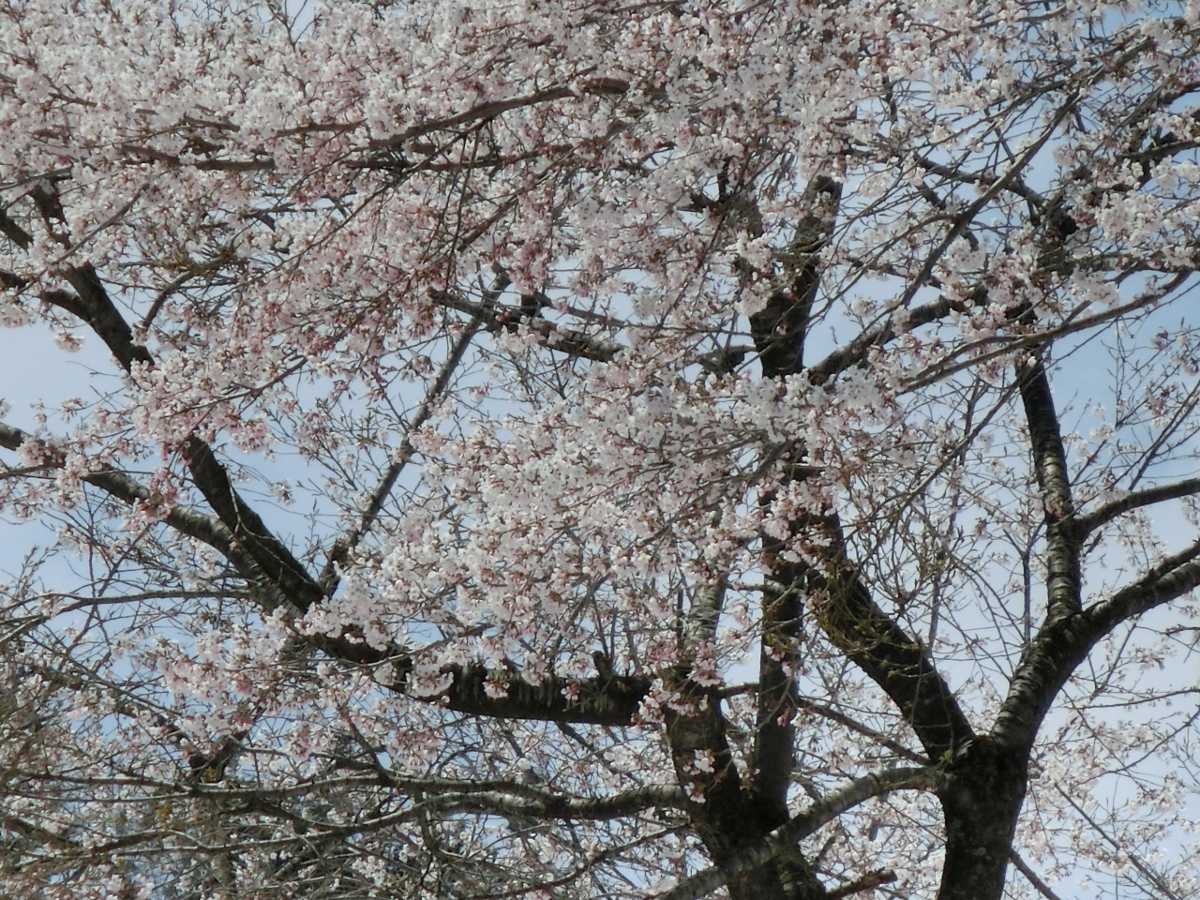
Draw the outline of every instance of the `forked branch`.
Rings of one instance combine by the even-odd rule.
[[[805,811],[774,830],[764,839],[720,864],[711,867],[689,878],[673,889],[661,895],[657,900],[698,900],[735,878],[762,866],[777,856],[791,850],[795,844],[851,809],[873,798],[900,790],[930,790],[938,783],[937,769],[929,767],[898,767],[866,775],[816,801]]]

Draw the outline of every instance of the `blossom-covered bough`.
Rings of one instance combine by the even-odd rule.
[[[3,541],[50,545],[6,557],[0,656],[0,893],[6,896],[214,898],[695,898],[723,891],[736,900],[875,896],[961,898],[1195,895],[1196,588],[1200,583],[1196,273],[1200,251],[1200,8],[1192,3],[524,0],[335,3],[12,0],[0,7],[0,316],[10,328],[51,329],[64,353],[85,344],[109,361],[72,396],[6,412],[0,428],[0,499],[7,518],[48,522],[57,535],[11,524]],[[26,382],[69,360],[6,359],[5,383]]]

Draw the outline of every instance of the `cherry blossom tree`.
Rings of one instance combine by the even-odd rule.
[[[51,330],[64,356],[6,359],[0,393],[54,373],[79,372],[74,395],[4,409],[0,441],[6,575],[0,595],[0,895],[73,898],[815,898],[1194,897],[1200,888],[1196,586],[1200,585],[1200,332],[1190,293],[1200,280],[1200,3],[982,0],[457,0],[304,4],[264,0],[7,0],[0,7],[0,319],[22,335]]]

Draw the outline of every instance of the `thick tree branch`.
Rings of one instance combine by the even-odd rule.
[[[220,463],[207,443],[194,436],[184,444],[183,453],[196,485],[222,522],[233,532],[239,549],[254,560],[261,572],[267,587],[278,592],[279,601],[289,603],[302,613],[323,598],[323,591],[308,573],[306,568],[267,527],[259,515],[243,500],[230,481],[226,468]],[[271,612],[279,603],[274,601],[267,605]]]
[[[457,711],[495,717],[612,725],[629,725],[652,684],[649,678],[616,675],[570,683],[553,675],[534,686],[513,673],[470,665],[442,667],[438,675],[450,677],[450,685],[443,694],[425,698]],[[257,559],[246,551],[236,535],[218,519],[191,508],[175,504],[162,519],[167,525],[222,552],[246,581],[258,589],[277,583],[260,568]],[[411,656],[397,649],[378,650],[349,637],[311,639],[316,647],[336,659],[367,666],[391,661],[399,675],[392,689],[408,694],[407,680],[415,665]],[[154,505],[160,502],[156,495],[125,473],[109,469],[83,476],[83,481],[128,504]],[[28,433],[0,422],[0,446],[14,451],[33,438]],[[45,446],[41,465],[50,470],[61,468],[65,461],[61,453]],[[280,602],[279,594],[270,599],[259,599],[265,605]],[[568,700],[567,693],[576,686],[579,695]]]
[[[566,801],[570,806],[586,806],[590,804],[613,804],[619,807],[627,807],[634,812],[650,808],[685,808],[687,798],[677,786],[653,785],[624,792],[605,798],[576,797],[542,789],[533,785],[509,780],[482,780],[462,781],[449,778],[397,776],[385,771],[379,775],[379,780],[404,791],[432,794],[448,793],[466,795],[472,794],[501,795],[533,804],[549,805]]]
[[[772,294],[763,309],[750,316],[750,325],[765,378],[779,378],[795,373],[802,367],[803,348],[811,309],[819,288],[822,268],[820,254],[832,234],[841,194],[841,184],[826,176],[818,176],[807,186],[804,199],[812,211],[797,224],[795,235],[788,247],[784,265],[787,287]]]
[[[455,130],[498,117],[509,111],[585,96],[623,96],[631,90],[629,82],[615,78],[600,77],[580,80],[572,84],[549,88],[524,95],[481,103],[455,114],[415,124],[394,136],[370,141],[362,148],[367,158],[356,165],[363,168],[409,168],[386,158],[381,164],[373,161],[384,154],[394,156],[422,143],[418,139],[440,132],[459,134]],[[155,161],[173,166],[184,166],[202,171],[239,172],[273,171],[277,166],[276,160],[268,156],[257,156],[245,159],[210,158],[186,159],[177,153],[169,153],[153,147],[131,142],[120,145],[123,151],[138,159]],[[284,136],[316,135],[326,133],[348,134],[363,128],[362,120],[349,122],[312,122],[280,132]],[[183,116],[180,125],[186,128],[204,128],[236,133],[242,130],[234,124]],[[210,153],[224,149],[219,145],[207,142],[191,149]],[[456,171],[467,167],[462,164],[455,164]]]
[[[21,249],[25,249],[32,241],[32,236],[10,217],[5,210],[0,210],[0,234],[4,235]],[[18,286],[15,280],[15,276],[7,272],[3,283],[7,286]]]
[[[1097,640],[1125,621],[1163,604],[1179,598],[1200,586],[1200,540],[1183,550],[1166,558],[1137,582],[1115,592],[1109,600],[1096,604],[1084,612],[1083,617],[1094,633]]]
[[[801,598],[807,566],[801,563],[789,563],[777,558],[770,558],[771,573],[777,578],[786,578],[787,590],[765,594],[760,655],[759,684],[753,766],[755,771],[751,788],[767,814],[780,822],[787,819],[787,799],[795,763],[795,729],[793,722],[797,709],[798,694],[794,674],[799,667],[799,653],[802,605]]]
[[[48,291],[42,296],[47,302],[75,315],[86,323],[104,342],[118,362],[129,372],[135,364],[152,365],[152,357],[145,347],[134,342],[131,328],[112,302],[107,291],[90,262],[67,270],[66,275],[67,280],[75,290],[75,294],[61,290]]]
[[[765,823],[772,829],[788,819],[787,803],[795,762],[795,718],[797,694],[795,673],[798,669],[804,591],[809,567],[807,563],[791,561],[785,553],[787,541],[763,535],[762,559],[770,586],[763,597],[759,679],[751,793]],[[782,379],[801,370],[812,307],[819,291],[823,270],[821,254],[831,237],[837,219],[842,189],[841,183],[827,176],[817,176],[805,187],[806,213],[796,225],[795,233],[781,260],[786,287],[770,295],[764,308],[750,316],[750,325],[764,378]],[[803,448],[792,448],[793,464],[787,468],[787,481],[803,481],[809,471],[797,463],[803,455]],[[815,879],[806,878],[809,892],[824,893]],[[771,506],[776,496],[768,492],[760,502],[765,507]],[[808,523],[796,520],[791,526],[793,533]]]
[[[824,595],[817,606],[817,620],[830,639],[892,699],[916,734],[929,758],[935,761],[952,754],[974,737],[974,732],[949,687],[938,672],[919,640],[905,631],[875,603],[861,577],[846,556],[839,525],[834,517],[828,517],[825,528],[830,537],[829,568],[826,573],[812,572],[812,588]]]
[[[605,797],[583,797],[560,793],[510,781],[461,781],[452,779],[393,776],[386,770],[372,777],[356,779],[355,783],[365,787],[374,784],[423,797],[420,803],[424,810],[436,810],[443,813],[472,812],[543,819],[603,820],[635,815],[653,809],[685,809],[687,801],[684,793],[678,786],[654,785],[621,792]],[[282,789],[257,789],[202,782],[187,785],[181,796],[202,796],[229,801],[270,801],[274,803],[347,782],[336,778],[317,783],[300,784]]]
[[[795,728],[793,723],[798,705],[798,692],[794,676],[801,666],[800,654],[804,603],[810,572],[809,563],[790,560],[784,550],[789,541],[763,534],[762,562],[768,576],[763,595],[755,740],[752,761],[752,790],[771,826],[776,827],[788,818],[787,802],[795,763]],[[788,473],[790,479],[801,480],[807,475],[803,467],[792,465]],[[774,493],[762,497],[762,505],[767,508],[774,500]],[[797,521],[791,524],[792,533],[804,527],[805,522]]]
[[[1158,503],[1190,496],[1200,493],[1200,478],[1191,478],[1174,483],[1131,493],[1100,508],[1085,515],[1076,515],[1070,525],[1081,540],[1086,536],[1124,513]]]
[[[1123,622],[1188,593],[1200,586],[1200,540],[1184,550],[1167,558],[1138,581],[1115,592],[1112,597],[1081,612],[1046,624],[1030,644],[1013,675],[1008,695],[1003,703],[992,732],[997,739],[1015,747],[1030,747],[1045,715],[1061,687],[1098,642]]]
[[[715,860],[724,861],[780,824],[774,810],[754,792],[745,790],[727,738],[728,728],[715,686],[694,682],[689,665],[682,665],[664,674],[664,685],[678,697],[664,707],[666,731],[676,777],[689,796],[687,811],[697,833]],[[794,848],[791,852],[730,887],[735,900],[782,897],[788,900],[818,900],[826,895],[807,860]],[[683,659],[692,660],[714,641],[725,590],[724,582],[698,589],[683,627]]]
[[[928,790],[936,787],[939,777],[936,769],[928,767],[898,767],[862,777],[816,801],[804,812],[773,831],[763,839],[721,863],[692,876],[673,889],[659,896],[658,900],[697,900],[742,875],[751,872],[777,856],[791,850],[798,842],[851,809],[870,799],[899,790]]]
[[[250,572],[257,572],[249,558],[237,551],[233,534],[218,520],[189,506],[173,505],[162,521],[180,532],[212,547],[228,557],[244,576]],[[111,496],[132,506],[139,504],[152,508],[162,501],[157,495],[128,475],[115,469],[105,469],[83,476],[83,481],[101,489]],[[0,446],[14,451],[36,438],[22,430],[0,422]],[[48,445],[42,445],[39,466],[47,470],[61,469],[65,463],[65,455]],[[250,567],[243,572],[242,564]]]
[[[1074,510],[1065,450],[1060,433],[1059,424],[1045,367],[1040,360],[1030,359],[1018,370],[1018,383],[1033,447],[1034,465],[1037,480],[1044,494],[1047,517],[1054,522],[1070,517]]]
[[[413,694],[407,683],[415,665],[409,656],[400,656],[390,660],[396,667],[399,678],[390,686],[395,690],[443,705],[454,711],[492,717],[620,726],[630,724],[651,687],[651,678],[614,675],[570,682],[550,675],[537,685],[527,682],[516,673],[488,669],[480,665],[456,665],[439,668],[437,677],[450,679],[445,690],[435,695]],[[333,657],[354,660],[354,647],[340,646],[333,642],[322,642],[317,645],[330,651]],[[376,656],[380,662],[387,659],[386,654],[372,650],[364,645],[355,646]]]
[[[1047,529],[1047,615],[1049,622],[1078,612],[1081,607],[1082,578],[1078,534],[1069,524],[1074,511],[1074,505],[1064,447],[1047,374],[1043,362],[1033,358],[1018,369],[1017,379],[1031,440],[1035,473],[1043,495],[1043,504]]]
[[[208,444],[194,435],[184,444],[183,453],[195,483],[220,520],[233,536],[231,545],[242,558],[253,560],[261,597],[268,611],[288,602],[301,612],[321,599],[324,593],[306,568],[267,527],[259,515],[243,500],[230,481],[226,468],[218,460]],[[100,337],[123,368],[131,372],[135,365],[153,365],[153,359],[146,348],[134,342],[132,330],[116,307],[90,264],[69,269],[65,276],[77,293],[59,290],[46,292],[44,299],[83,320]]]
[[[422,806],[428,811],[436,811],[444,815],[465,812],[554,820],[605,820],[636,815],[651,809],[673,808],[682,809],[686,807],[686,797],[681,789],[673,787],[652,787],[628,791],[605,798],[574,797],[543,792],[541,797],[515,796],[501,791],[481,791],[469,790],[458,794],[447,793],[422,801]]]
[[[724,858],[737,847],[747,830],[753,830],[752,817],[746,811],[740,775],[734,763],[727,737],[727,728],[715,687],[701,685],[691,679],[689,665],[682,665],[666,674],[663,681],[680,699],[665,709],[666,731],[677,780],[693,797],[689,812],[705,845],[718,858]],[[714,640],[726,588],[724,583],[701,586],[696,592],[683,625],[683,659],[692,659]]]
[[[344,638],[312,638],[314,644],[333,658],[364,665],[393,664],[398,675],[391,688],[460,712],[506,719],[526,719],[616,726],[629,725],[652,685],[652,678],[610,675],[571,682],[553,676],[534,686],[513,672],[493,670],[477,665],[440,667],[435,674],[449,684],[437,695],[412,694],[407,682],[415,667],[412,657],[399,649],[381,650]],[[931,760],[939,760],[957,746],[964,746],[974,737],[970,724],[918,641],[893,622],[875,605],[856,576],[849,575],[852,597],[839,601],[831,596],[821,608],[822,625],[837,635],[851,635],[846,654],[891,697],[915,731]],[[1095,622],[1084,630],[1084,622],[1074,622],[1074,632],[1095,631],[1094,641],[1111,629],[1119,610],[1127,617],[1200,586],[1200,563],[1182,564],[1200,556],[1200,544],[1175,559],[1159,578],[1131,586],[1088,615]],[[1046,653],[1033,651],[1023,662],[1009,699],[1015,708],[1021,703],[1013,698],[1036,695],[1039,673],[1023,671]],[[689,726],[677,732],[679,756],[713,748],[714,733]],[[994,734],[1006,744],[1012,737],[1012,714],[1001,712]]]

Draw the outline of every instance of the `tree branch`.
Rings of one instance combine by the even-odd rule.
[[[0,234],[3,234],[20,248],[25,250],[32,241],[32,236],[27,232],[8,215],[5,210],[0,210]],[[7,272],[4,281],[5,286],[18,286],[14,283],[10,283],[16,277]]]
[[[1016,747],[1030,747],[1041,722],[1059,690],[1096,643],[1124,621],[1178,598],[1200,586],[1200,540],[1184,550],[1167,558],[1138,581],[1115,592],[1112,597],[1081,612],[1046,624],[1029,645],[1012,677],[1010,689],[998,715],[992,733],[997,739]]]
[[[323,591],[308,573],[306,568],[267,527],[261,518],[241,497],[230,482],[226,468],[216,458],[210,446],[193,435],[184,445],[183,453],[196,485],[219,518],[233,534],[239,549],[255,561],[261,574],[260,586],[269,588],[267,607],[269,613],[284,602],[303,612],[323,598]]]
[[[750,326],[765,378],[781,378],[800,370],[811,309],[819,287],[822,272],[820,253],[831,236],[840,200],[842,184],[826,176],[817,176],[805,189],[805,201],[811,211],[797,224],[795,234],[786,251],[785,268],[788,284],[786,289],[777,291],[770,296],[764,308],[750,316]]]
[[[541,344],[549,349],[598,362],[610,362],[627,348],[617,342],[559,326],[541,318],[531,319],[522,315],[519,309],[512,308],[499,310],[480,303],[475,303],[452,291],[439,290],[430,292],[432,299],[441,306],[466,313],[484,325],[488,330],[515,329],[521,324],[539,334]]]
[[[1050,888],[1024,860],[1015,849],[1010,849],[1010,859],[1014,865],[1037,891],[1048,900],[1062,900],[1059,896]]]
[[[1063,442],[1046,370],[1041,360],[1034,359],[1018,369],[1017,378],[1031,440],[1035,473],[1042,492],[1047,530],[1047,618],[1051,621],[1077,613],[1081,607],[1082,580],[1078,534],[1069,524],[1075,510]]]
[[[444,395],[454,372],[460,363],[479,327],[479,320],[474,320],[467,326],[454,345],[442,366],[434,383],[408,426],[407,432],[392,462],[388,465],[354,528],[347,534],[335,541],[318,581],[325,595],[332,596],[339,582],[338,566],[344,563],[376,521],[399,476],[415,453],[410,437],[427,422]]]
[[[450,678],[450,683],[442,693],[433,696],[414,694],[407,685],[414,666],[411,658],[406,655],[389,660],[397,667],[398,677],[391,686],[394,690],[443,705],[455,711],[492,717],[620,726],[628,725],[634,718],[643,699],[649,691],[652,681],[646,677],[613,675],[570,682],[557,676],[549,676],[537,685],[527,682],[516,673],[489,669],[477,664],[444,666],[438,670],[438,676]],[[335,658],[354,659],[334,650]],[[384,662],[386,654],[370,650]]]
[[[1200,540],[1183,550],[1166,558],[1137,582],[1115,592],[1109,600],[1096,604],[1084,612],[1083,617],[1098,639],[1124,621],[1162,604],[1178,598],[1200,586]]]
[[[812,572],[812,586],[825,595],[816,606],[817,620],[829,638],[892,699],[916,734],[929,758],[936,761],[954,752],[973,738],[974,733],[964,713],[919,640],[905,631],[876,604],[858,572],[846,556],[843,538],[836,517],[828,516],[824,527],[830,538],[828,573]]]
[[[810,711],[874,741],[893,752],[897,756],[918,764],[927,764],[928,760],[901,743],[885,735],[826,705],[801,696],[796,699],[798,709]]]
[[[1137,491],[1109,503],[1089,514],[1074,517],[1071,525],[1080,539],[1125,513],[1140,508],[1157,503],[1189,496],[1200,493],[1200,478],[1191,478],[1167,485]]]
[[[631,86],[627,81],[613,78],[593,78],[571,85],[550,88],[531,94],[481,104],[454,115],[410,127],[400,134],[371,144],[376,149],[402,149],[406,142],[438,130],[446,130],[475,121],[493,118],[509,110],[586,95],[608,96],[619,96],[627,93]]]
[[[456,711],[496,717],[622,726],[631,723],[652,682],[649,678],[617,675],[571,682],[553,675],[534,686],[511,672],[486,669],[476,665],[442,667],[438,674],[452,679],[445,693],[430,697],[416,697],[445,705]],[[259,590],[277,584],[233,532],[218,519],[186,506],[174,505],[163,519],[167,525],[222,552],[248,584]],[[411,695],[406,682],[415,666],[412,656],[397,648],[378,650],[351,638],[311,638],[312,644],[331,657],[355,664],[374,665],[391,662],[399,675],[391,689]],[[126,503],[152,505],[159,501],[156,495],[131,477],[112,468],[83,476],[83,481]],[[14,451],[34,438],[22,430],[0,422],[0,446]],[[63,454],[46,447],[40,464],[50,470],[63,467]],[[277,605],[281,598],[258,598],[263,606]],[[575,699],[566,696],[578,689]]]
[[[234,535],[218,520],[196,509],[180,505],[173,505],[163,521],[180,532],[212,547],[227,557],[244,576],[251,571],[257,573],[248,557],[238,552],[234,544]],[[115,469],[106,469],[82,477],[83,481],[101,489],[111,496],[132,506],[140,503],[152,508],[160,499],[157,495],[128,475]],[[0,422],[0,446],[16,451],[27,442],[36,440],[33,436],[22,430]],[[43,445],[40,466],[48,470],[59,469],[65,465],[64,455],[48,445]],[[251,567],[243,572],[243,564]]]
[[[789,560],[783,553],[787,541],[763,534],[762,561],[769,577],[763,594],[755,737],[752,761],[752,789],[765,814],[770,816],[770,827],[776,827],[788,818],[787,800],[795,764],[795,728],[793,724],[798,704],[798,692],[794,673],[800,670],[803,597],[811,568],[806,562]],[[804,477],[799,466],[790,466],[789,477],[798,480]],[[762,504],[768,507],[775,497],[769,495],[762,497]],[[802,523],[792,522],[793,532]]]
[[[686,798],[682,790],[676,787],[647,787],[602,798],[573,797],[545,792],[538,799],[525,796],[518,797],[504,792],[469,790],[458,794],[448,793],[423,801],[421,805],[426,809],[444,814],[468,812],[540,819],[567,820],[604,820],[635,815],[649,809],[662,808],[682,809],[686,807]]]
[[[304,611],[322,598],[323,592],[306,568],[267,527],[259,515],[245,502],[234,488],[225,469],[207,443],[194,435],[184,443],[183,455],[196,485],[234,539],[230,543],[242,557],[253,561],[261,599],[268,612],[287,602]],[[68,270],[66,277],[77,293],[58,290],[46,292],[44,299],[83,320],[105,343],[117,361],[129,372],[136,364],[153,365],[153,358],[146,348],[134,342],[132,331],[116,307],[90,263]],[[239,570],[245,577],[247,570],[239,566]]]
[[[894,883],[899,878],[893,870],[883,869],[868,873],[828,893],[828,900],[839,900],[867,890],[871,890],[884,884]]]
[[[951,312],[961,311],[980,304],[986,300],[987,294],[985,288],[979,288],[963,300],[953,300],[942,297],[917,306],[906,312],[899,308],[883,322],[873,328],[868,329],[846,344],[831,352],[820,361],[806,369],[812,382],[818,384],[864,361],[872,348],[885,345],[897,337],[897,318],[904,322],[905,331],[946,318]]]
[[[666,732],[676,777],[689,796],[687,811],[698,835],[714,859],[726,861],[770,831],[779,821],[771,808],[753,791],[744,790],[742,777],[734,761],[728,741],[728,724],[723,714],[715,686],[692,680],[688,663],[669,669],[663,676],[664,686],[678,697],[663,706]],[[802,900],[814,900],[825,897],[825,890],[802,854],[795,849],[746,879],[763,884],[775,884],[782,895]],[[724,582],[698,589],[683,627],[683,658],[690,661],[714,640],[725,590]],[[734,896],[767,896],[761,890],[748,889],[734,892]]]
[[[1058,792],[1076,811],[1113,849],[1116,853],[1124,857],[1159,891],[1169,900],[1182,900],[1161,875],[1140,859],[1138,855],[1118,841],[1110,834],[1072,797],[1058,785]]]
[[[774,830],[762,840],[724,861],[689,878],[673,889],[659,896],[658,900],[697,900],[739,876],[750,872],[791,849],[801,840],[856,806],[868,800],[898,790],[928,790],[936,786],[938,779],[937,770],[929,767],[897,767],[862,777],[814,802],[807,810]]]
[[[395,776],[385,770],[357,782],[363,786],[375,784],[409,793],[433,796],[420,802],[422,807],[447,813],[468,812],[547,819],[601,820],[634,815],[649,809],[686,809],[687,798],[681,788],[665,785],[653,785],[621,792],[605,797],[579,797],[504,780],[464,781],[443,778]],[[326,779],[324,784],[302,784],[287,788],[260,790],[205,783],[188,784],[184,792],[186,796],[204,796],[232,801],[257,798],[277,801],[343,782],[338,779]]]

